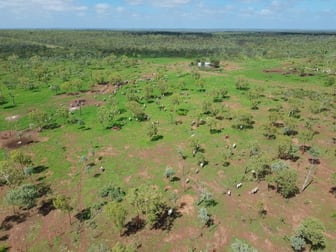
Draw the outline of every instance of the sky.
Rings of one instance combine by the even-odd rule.
[[[336,0],[206,0],[86,0],[0,0],[0,29],[22,28],[93,29],[244,29],[252,29],[309,30],[336,30]]]

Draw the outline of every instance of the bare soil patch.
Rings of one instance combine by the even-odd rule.
[[[193,215],[195,212],[195,205],[194,207],[195,200],[191,195],[185,194],[186,195],[182,195],[180,199],[179,198],[178,203],[180,206],[180,210],[181,214],[189,215]]]
[[[302,77],[308,76],[312,76],[315,74],[309,73],[301,72],[298,70],[294,68],[273,68],[271,69],[264,69],[263,72],[266,73],[276,73],[284,75],[298,75]]]
[[[103,84],[97,84],[95,85],[91,88],[90,93],[103,94],[112,94],[116,92],[118,88],[118,87],[113,85],[107,84],[101,85]]]
[[[48,140],[48,138],[40,137],[39,138],[39,133],[35,130],[27,130],[20,132],[11,130],[7,131],[1,131],[0,134],[0,146],[1,148],[12,149],[16,149],[21,147],[27,145],[34,143],[43,142]]]
[[[241,70],[242,68],[241,66],[235,63],[231,62],[224,62],[220,65],[222,65],[225,71],[230,71]]]

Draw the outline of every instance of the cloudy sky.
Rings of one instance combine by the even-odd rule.
[[[138,29],[181,28],[236,29],[294,29],[317,30],[336,30],[336,0],[0,0],[0,28],[83,28]]]

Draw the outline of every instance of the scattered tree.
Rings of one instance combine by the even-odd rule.
[[[104,187],[100,190],[99,195],[104,198],[107,197],[108,197],[113,201],[119,202],[123,201],[124,198],[126,194],[120,187],[115,186],[111,184],[108,185]]]
[[[70,204],[70,198],[65,196],[66,195],[58,194],[53,200],[53,204],[55,208],[61,210],[62,212],[66,212],[68,215],[70,225],[71,223],[71,212],[73,209]]]
[[[105,214],[112,223],[116,230],[117,231],[121,234],[122,231],[124,227],[126,218],[127,216],[127,212],[125,208],[124,208],[122,204],[114,201],[110,202],[105,206],[104,211]]]
[[[24,207],[29,209],[29,208],[33,207],[36,201],[36,198],[40,195],[38,190],[36,186],[31,184],[26,184],[17,188],[9,190],[6,196],[6,201],[10,204],[14,206]]]
[[[205,207],[201,207],[198,212],[198,216],[201,221],[204,227],[205,226],[209,226],[209,223],[211,219],[211,217],[208,212],[206,208]]]
[[[149,124],[147,134],[149,136],[151,141],[153,141],[157,140],[159,136],[158,133],[158,128],[159,122],[157,121],[153,121]]]
[[[166,178],[170,180],[171,181],[172,181],[175,175],[175,171],[171,167],[167,166],[165,170],[165,174],[164,174]]]
[[[323,223],[317,219],[313,218],[306,218],[300,225],[296,231],[294,236],[291,241],[295,241],[297,248],[303,248],[302,243],[302,239],[304,239],[305,243],[305,245],[309,245],[311,249],[316,250],[322,249],[325,248],[326,244],[326,239],[324,234],[325,230]],[[295,250],[296,249],[293,245],[293,242],[292,245]],[[301,250],[296,250],[299,251]]]
[[[288,198],[289,198],[293,196],[297,193],[298,193],[298,189],[296,184],[297,180],[297,173],[295,170],[287,169],[283,169],[274,173],[272,177],[272,181],[276,184],[277,192],[279,192],[283,197]]]
[[[148,116],[145,114],[143,106],[141,106],[138,102],[134,101],[130,101],[128,105],[129,110],[133,113],[134,117],[139,121],[143,121],[147,120]]]
[[[114,111],[110,108],[106,106],[100,106],[99,108],[98,106],[97,113],[99,123],[100,123],[105,129],[111,127],[113,123],[115,115],[115,111]]]
[[[235,241],[231,244],[231,248],[233,251],[234,252],[258,252],[258,250],[248,245],[246,242],[239,239],[235,239]]]

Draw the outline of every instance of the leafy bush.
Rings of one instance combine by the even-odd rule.
[[[6,198],[7,202],[12,205],[29,208],[33,207],[35,203],[37,197],[39,197],[39,192],[36,186],[31,184],[26,184],[14,189],[11,190],[7,193]]]
[[[108,185],[106,186],[100,190],[99,195],[104,198],[107,197],[108,197],[112,200],[117,202],[121,202],[125,196],[127,194],[119,187],[117,187],[112,185]]]
[[[288,198],[289,198],[293,196],[297,193],[298,193],[298,189],[296,185],[297,177],[297,172],[293,170],[288,169],[284,169],[275,173],[273,179],[277,186],[277,190],[283,197]]]
[[[305,239],[299,236],[295,235],[296,236],[292,236],[290,240],[292,248],[295,250],[293,251],[302,251],[306,244],[305,241]]]
[[[258,252],[258,250],[248,245],[246,242],[239,239],[235,239],[235,241],[231,244],[231,248],[233,251],[234,252]]]
[[[310,244],[313,250],[322,249],[326,246],[326,239],[324,234],[325,230],[325,228],[323,224],[317,219],[313,218],[306,218],[300,225],[296,232],[295,236],[303,238],[307,244]]]
[[[207,209],[203,207],[199,209],[198,216],[201,221],[203,225],[207,225],[209,223],[210,219],[210,215],[208,213]]]
[[[276,172],[287,169],[289,168],[287,164],[284,162],[280,160],[278,160],[274,161],[271,165],[271,170],[272,172]]]

